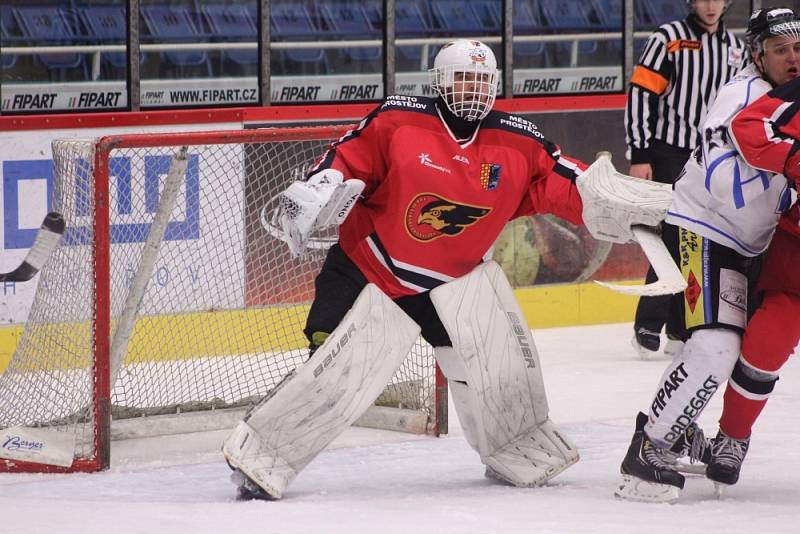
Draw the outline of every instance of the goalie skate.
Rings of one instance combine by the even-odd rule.
[[[234,469],[233,473],[231,474],[230,479],[237,487],[237,500],[265,500],[269,501],[276,500],[274,497],[265,491],[239,469]]]

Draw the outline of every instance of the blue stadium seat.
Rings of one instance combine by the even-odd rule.
[[[0,46],[13,46],[15,39],[13,35],[14,22],[12,12],[10,6],[0,6]],[[16,55],[5,55],[0,55],[0,68],[4,69],[11,69],[16,65],[17,59]]]
[[[623,0],[590,0],[591,6],[603,27],[609,31],[619,31],[623,25]],[[643,11],[642,2],[635,2],[635,8],[634,19],[635,29],[639,29],[648,24],[648,20]]]
[[[397,38],[424,37],[436,34],[422,13],[416,0],[396,0],[395,30]],[[364,13],[374,32],[381,33],[383,25],[383,13],[382,0],[366,0],[361,2]],[[409,68],[414,70],[420,66],[422,46],[418,45],[402,45],[397,47],[397,58]],[[429,63],[438,48],[434,46],[429,49]]]
[[[432,9],[438,28],[448,35],[459,36],[477,36],[483,33],[483,29],[480,22],[471,8],[469,4],[460,0],[440,0],[432,4]]]
[[[433,33],[432,27],[429,21],[423,14],[415,0],[397,0],[395,18],[396,34],[399,36],[427,36]]]
[[[173,5],[168,6],[148,5],[140,8],[143,20],[150,34],[160,42],[173,43],[196,43],[206,37],[197,27],[191,17],[187,8]],[[160,56],[175,65],[181,67],[204,67],[210,77],[211,70],[207,52],[203,51],[191,51],[189,52],[163,52]]]
[[[98,43],[107,44],[124,44],[126,40],[127,25],[125,8],[120,5],[96,5],[77,8],[79,15],[89,33]],[[127,57],[125,53],[103,53],[101,58],[115,69],[127,69]],[[144,63],[147,54],[140,53],[140,63]]]
[[[51,5],[41,5],[39,6],[24,6],[12,7],[12,11],[23,36],[32,44],[53,45],[64,45],[77,44],[80,38],[74,27],[70,25],[66,10]],[[82,69],[84,79],[88,79],[88,68],[83,54],[75,53],[67,53],[63,54],[39,54],[35,56],[49,69],[54,69],[63,71],[69,69]]]
[[[396,5],[395,17],[396,35],[398,38],[407,37],[425,37],[435,34],[428,19],[426,19],[415,0],[397,0]],[[396,50],[398,58],[416,66],[421,65],[422,53],[422,47],[418,45],[410,45],[408,46],[398,46]],[[433,49],[438,47],[430,47],[427,64],[432,65],[431,57],[434,55]]]
[[[592,27],[585,11],[587,5],[585,0],[539,0],[545,23],[549,26],[551,32],[556,34],[581,33],[592,32]],[[593,54],[598,48],[597,41],[581,41],[578,50],[579,54]],[[561,54],[571,52],[571,43],[560,43],[558,49]]]
[[[623,0],[591,0],[591,6],[599,21],[601,31],[621,31],[623,26]],[[649,22],[644,14],[641,2],[635,2],[634,30],[638,30],[648,25]],[[640,48],[646,40],[644,39],[635,39],[634,48]],[[612,50],[621,52],[623,44],[621,43],[614,43]]]
[[[271,34],[275,41],[300,41],[305,40],[311,41],[319,39],[319,33],[312,23],[305,6],[291,2],[272,2],[270,16]],[[286,49],[283,55],[291,61],[306,64],[317,64],[323,66],[323,73],[327,68],[327,60],[323,49]]]
[[[375,39],[380,40],[382,36],[380,31],[374,28],[362,6],[363,0],[352,0],[347,2],[335,1],[323,2],[319,9],[328,26],[333,30],[333,34],[343,39]],[[375,61],[381,59],[381,45],[373,47],[346,48],[341,50],[345,56],[355,61]]]
[[[497,0],[477,0],[469,4],[478,22],[479,26],[484,33],[489,33],[494,34],[501,32],[502,24],[502,3]]]
[[[521,36],[542,35],[545,31],[545,26],[537,6],[532,4],[528,1],[515,0],[513,9],[514,15],[514,36]],[[515,62],[518,61],[516,58],[542,58],[546,64],[545,44],[542,42],[516,42],[514,45],[515,54]],[[526,63],[531,63],[531,61],[526,61]]]
[[[670,21],[683,18],[687,16],[687,8],[685,0],[642,0],[641,4],[645,15],[649,20],[651,27],[656,27]]]
[[[256,23],[252,20],[246,6],[229,4],[225,5],[208,5],[204,3],[200,8],[212,32],[212,36],[221,41],[255,41],[257,37]],[[258,50],[232,50],[225,52],[225,56],[235,63],[242,65],[252,65],[258,63]]]

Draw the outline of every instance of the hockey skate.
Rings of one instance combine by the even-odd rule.
[[[705,437],[703,431],[696,423],[692,423],[683,434],[669,450],[669,454],[665,454],[665,460],[669,461],[670,457],[673,459],[673,468],[680,473],[695,474],[705,475],[706,466],[711,460],[711,449],[713,440]]]
[[[656,358],[660,347],[660,334],[642,327],[637,327],[635,331],[631,344],[639,356],[643,360],[651,360]]]
[[[615,491],[616,496],[623,499],[644,502],[674,502],[679,497],[679,491],[683,488],[685,478],[673,468],[676,456],[674,452],[660,449],[654,445],[644,431],[644,427],[648,419],[647,415],[641,412],[637,415],[636,428],[631,443],[620,469],[623,476],[623,482]]]
[[[264,500],[271,501],[276,499],[265,491],[240,470],[234,469],[230,477],[231,481],[237,486],[237,500]]]
[[[737,484],[742,464],[749,447],[750,437],[740,440],[729,437],[720,430],[712,442],[711,457],[706,469],[706,477],[715,483],[716,495],[721,498],[723,487]]]

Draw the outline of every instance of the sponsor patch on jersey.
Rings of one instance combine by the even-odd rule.
[[[747,280],[745,275],[739,272],[729,269],[721,268],[719,283],[720,289],[718,307],[718,318],[719,322],[728,324],[744,328],[746,323],[747,305]]]
[[[481,163],[480,180],[481,185],[486,191],[491,191],[497,188],[500,179],[501,165],[492,163]]]
[[[743,50],[740,48],[730,47],[728,50],[728,63],[730,66],[737,67],[741,66],[743,59]]]
[[[703,253],[703,238],[698,235],[681,227],[679,237],[680,268],[688,287],[684,290],[685,308],[685,324],[687,329],[706,324],[703,277],[707,267]]]
[[[430,241],[445,236],[453,237],[462,233],[464,229],[476,223],[491,212],[491,208],[469,205],[456,202],[432,193],[421,193],[411,200],[405,214],[405,227],[409,234],[418,241]]]
[[[431,168],[444,173],[450,174],[453,172],[448,168],[434,163],[428,153],[420,153],[417,157],[421,165]]]
[[[690,312],[694,313],[697,304],[702,294],[702,291],[694,273],[690,271],[687,281],[687,287],[684,292],[687,305],[688,305]]]
[[[702,47],[702,42],[694,40],[676,39],[678,40],[673,40],[667,43],[667,49],[668,53],[674,53],[679,52],[683,50],[700,50]]]

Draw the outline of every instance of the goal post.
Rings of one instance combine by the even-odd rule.
[[[9,365],[0,375],[0,430],[18,451],[0,450],[0,471],[62,472],[103,470],[110,466],[112,437],[231,428],[234,422],[309,356],[302,330],[313,292],[313,282],[325,256],[324,248],[313,248],[300,259],[292,258],[284,244],[265,231],[259,221],[262,208],[319,157],[328,145],[348,130],[344,125],[185,133],[116,135],[94,140],[60,140],[53,142],[54,174],[52,208],[65,216],[66,228],[61,242],[40,272],[36,294],[24,331]],[[447,383],[436,367],[432,349],[421,338],[361,424],[437,435],[447,431]],[[70,459],[52,460],[42,449],[70,449]],[[334,228],[320,242],[335,241]]]

